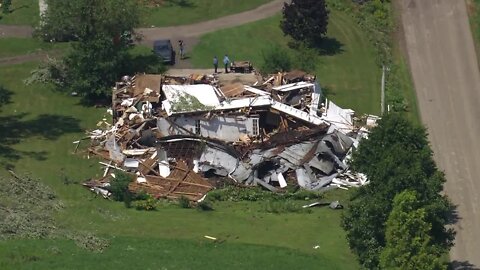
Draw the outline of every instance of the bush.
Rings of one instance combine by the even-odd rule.
[[[278,45],[273,45],[267,49],[262,51],[262,56],[263,62],[260,67],[261,73],[269,74],[283,71],[287,71],[291,70],[292,64],[292,58],[288,51],[284,48],[283,48]]]
[[[189,199],[183,196],[179,198],[178,202],[181,208],[191,208],[191,204]]]
[[[321,194],[316,192],[305,190],[300,190],[296,192],[276,193],[262,189],[258,187],[249,187],[247,188],[232,186],[212,191],[208,193],[208,198],[212,201],[231,201],[235,202],[240,201],[249,201],[286,200],[292,199],[293,200],[303,200],[320,199],[324,197]]]
[[[147,199],[137,200],[132,203],[132,205],[136,210],[140,210],[151,211],[156,210],[157,204],[157,200],[150,196],[149,195]]]
[[[131,195],[129,191],[128,188],[129,185],[132,180],[132,176],[130,176],[130,175],[120,171],[116,171],[115,174],[116,177],[111,181],[110,180],[110,185],[109,190],[112,194],[112,198],[117,201],[122,201],[126,202],[126,206],[131,200],[132,195]]]
[[[201,211],[212,211],[214,210],[213,207],[210,202],[204,200],[204,201],[199,202],[197,205],[197,209]]]

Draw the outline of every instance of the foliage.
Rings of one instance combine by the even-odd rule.
[[[267,49],[262,51],[262,58],[263,62],[260,67],[261,73],[270,74],[285,71],[290,71],[292,67],[292,58],[289,52],[285,49],[276,44],[271,46]]]
[[[72,49],[63,60],[66,67],[65,72],[53,75],[54,80],[61,81],[64,85],[59,87],[68,91],[75,91],[87,101],[102,99],[109,96],[111,87],[120,77],[126,73],[129,61],[128,50],[132,41],[132,34],[134,29],[139,23],[139,12],[137,3],[133,0],[122,1],[116,0],[97,1],[93,0],[70,1],[50,0],[48,9],[38,30],[37,35],[46,40],[64,41],[73,39],[79,41],[72,45]]]
[[[110,182],[109,190],[112,194],[112,198],[117,201],[131,202],[130,201],[132,197],[132,196],[128,189],[129,184],[132,182],[132,176],[121,171],[116,170],[115,174],[115,178],[113,178]]]
[[[212,205],[209,201],[204,200],[200,202],[199,202],[196,207],[198,210],[203,211],[213,211],[214,209]]]
[[[380,256],[380,264],[382,269],[415,270],[429,270],[446,269],[446,266],[442,264],[441,257],[441,248],[437,248],[430,235],[431,225],[427,220],[426,213],[426,209],[422,208],[415,191],[409,191],[407,190],[395,196],[392,209],[386,224],[386,245]]]
[[[157,204],[157,200],[151,196],[147,196],[147,198],[146,199],[142,199],[136,200],[132,202],[132,206],[137,210],[141,210],[150,211],[156,210]]]
[[[326,35],[329,15],[329,11],[325,2],[325,0],[293,0],[291,4],[285,3],[283,9],[283,19],[280,25],[285,35],[291,36],[294,40],[306,42],[310,45],[314,45],[321,41],[322,38]]]
[[[43,17],[36,34],[40,37],[46,40],[62,41],[75,40],[83,41],[96,39],[98,34],[109,36],[111,41],[127,44],[131,41],[128,33],[133,33],[133,29],[139,24],[139,6],[136,0],[107,0],[103,1],[87,0],[74,1],[48,0],[49,7]]]
[[[54,192],[47,186],[29,176],[24,176],[16,177],[4,177],[0,178],[0,239],[21,238],[43,238],[55,235],[57,231],[53,216],[55,212],[61,209],[63,205],[57,198]]]
[[[341,223],[346,230],[349,243],[353,251],[358,254],[360,261],[366,268],[373,269],[378,267],[380,253],[386,244],[385,235],[385,224],[392,209],[393,200],[395,195],[407,190],[417,191],[419,203],[426,210],[426,222],[432,225],[431,233],[432,241],[446,253],[452,244],[453,236],[453,230],[445,228],[452,206],[445,196],[440,194],[445,180],[443,175],[437,168],[432,157],[432,152],[428,144],[425,129],[414,126],[404,118],[396,114],[390,114],[380,120],[378,127],[373,129],[368,139],[364,140],[353,156],[352,165],[353,169],[367,174],[371,184],[359,189],[352,197],[353,200]]]
[[[178,199],[179,206],[182,208],[186,208],[184,209],[190,208],[192,207],[191,203],[189,199],[183,196]]]
[[[302,201],[317,199],[315,200],[319,200],[323,198],[322,194],[311,191],[305,190],[300,190],[296,192],[276,193],[271,192],[258,187],[242,187],[231,186],[221,189],[214,190],[209,192],[207,198],[212,201],[229,201],[233,202],[244,201],[267,201],[304,200]]]
[[[65,85],[67,89],[75,91],[88,100],[94,100],[109,96],[111,92],[111,88],[123,73],[124,67],[127,64],[128,56],[126,48],[122,45],[112,43],[111,37],[104,35],[97,35],[97,39],[89,39],[72,45],[73,48],[64,60],[66,68],[66,72],[64,78]]]
[[[185,93],[178,95],[177,99],[172,105],[172,110],[175,111],[180,112],[197,111],[201,110],[204,111],[209,110],[213,108],[212,106],[207,106],[201,103],[195,96]]]
[[[4,14],[10,13],[10,9],[12,2],[12,0],[4,0],[1,2],[2,8],[2,10]]]

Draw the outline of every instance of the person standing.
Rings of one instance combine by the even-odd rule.
[[[179,43],[180,55],[180,59],[182,59],[183,61],[184,57],[184,49],[185,49],[183,40],[179,40],[178,43]]]
[[[218,60],[217,56],[214,56],[213,61],[214,68],[214,72],[215,74],[217,73],[218,65]]]
[[[227,54],[225,54],[223,61],[225,68],[225,73],[228,73],[228,67],[230,63],[230,60]]]

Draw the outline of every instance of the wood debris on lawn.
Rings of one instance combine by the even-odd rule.
[[[105,197],[109,197],[108,184],[112,179],[112,169],[122,170],[131,175],[134,180],[129,186],[131,193],[146,192],[158,198],[176,199],[184,197],[192,201],[199,201],[214,187],[209,178],[229,178],[243,185],[260,185],[272,191],[281,191],[289,185],[296,185],[309,190],[323,191],[335,188],[359,187],[369,182],[365,175],[349,171],[348,161],[362,139],[368,136],[369,128],[374,126],[378,116],[355,117],[354,111],[341,108],[331,101],[324,99],[320,85],[315,77],[299,70],[290,72],[267,75],[261,80],[249,85],[238,82],[226,84],[219,81],[217,74],[193,74],[189,76],[179,77],[150,74],[138,74],[132,77],[125,76],[114,87],[112,93],[112,106],[108,111],[112,116],[112,120],[102,119],[95,130],[87,132],[91,143],[88,152],[105,160],[103,178],[86,181],[85,186]],[[250,67],[250,62],[237,64]],[[241,72],[251,72],[249,67]],[[74,142],[78,148],[79,142]]]

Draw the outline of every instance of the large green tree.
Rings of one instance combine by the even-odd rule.
[[[433,242],[430,234],[432,227],[427,218],[427,210],[423,208],[419,201],[417,192],[407,190],[395,196],[392,211],[389,216],[386,225],[386,246],[380,256],[380,265],[382,269],[409,270],[437,270],[446,269],[446,265],[442,264],[441,255],[442,248],[438,248]]]
[[[392,209],[394,197],[405,190],[412,190],[417,192],[419,201],[426,212],[426,220],[432,227],[430,231],[433,242],[446,251],[451,247],[454,233],[444,227],[449,222],[449,214],[453,206],[441,193],[445,180],[444,176],[437,168],[432,158],[432,152],[428,143],[425,130],[412,124],[402,116],[391,114],[384,117],[372,131],[368,139],[364,140],[354,154],[352,164],[353,169],[365,173],[370,180],[370,184],[361,188],[353,195],[351,204],[344,216],[342,223],[347,232],[347,237],[351,248],[359,257],[361,263],[368,269],[375,269],[379,267],[379,256],[386,244],[385,233],[385,224]]]
[[[75,40],[71,49],[65,57],[63,63],[64,70],[55,73],[54,81],[61,82],[61,87],[69,91],[74,91],[91,101],[108,96],[111,88],[115,81],[130,71],[127,64],[131,60],[128,56],[128,49],[131,41],[130,37],[139,22],[139,10],[137,0],[80,0],[74,1],[48,0],[49,7],[41,23],[39,33],[44,39],[55,40]]]
[[[327,31],[329,12],[325,0],[293,0],[290,4],[286,2],[284,3],[283,12],[283,18],[281,22],[281,28],[285,35],[289,35],[295,40],[305,42],[312,45],[318,42],[323,38]]]

